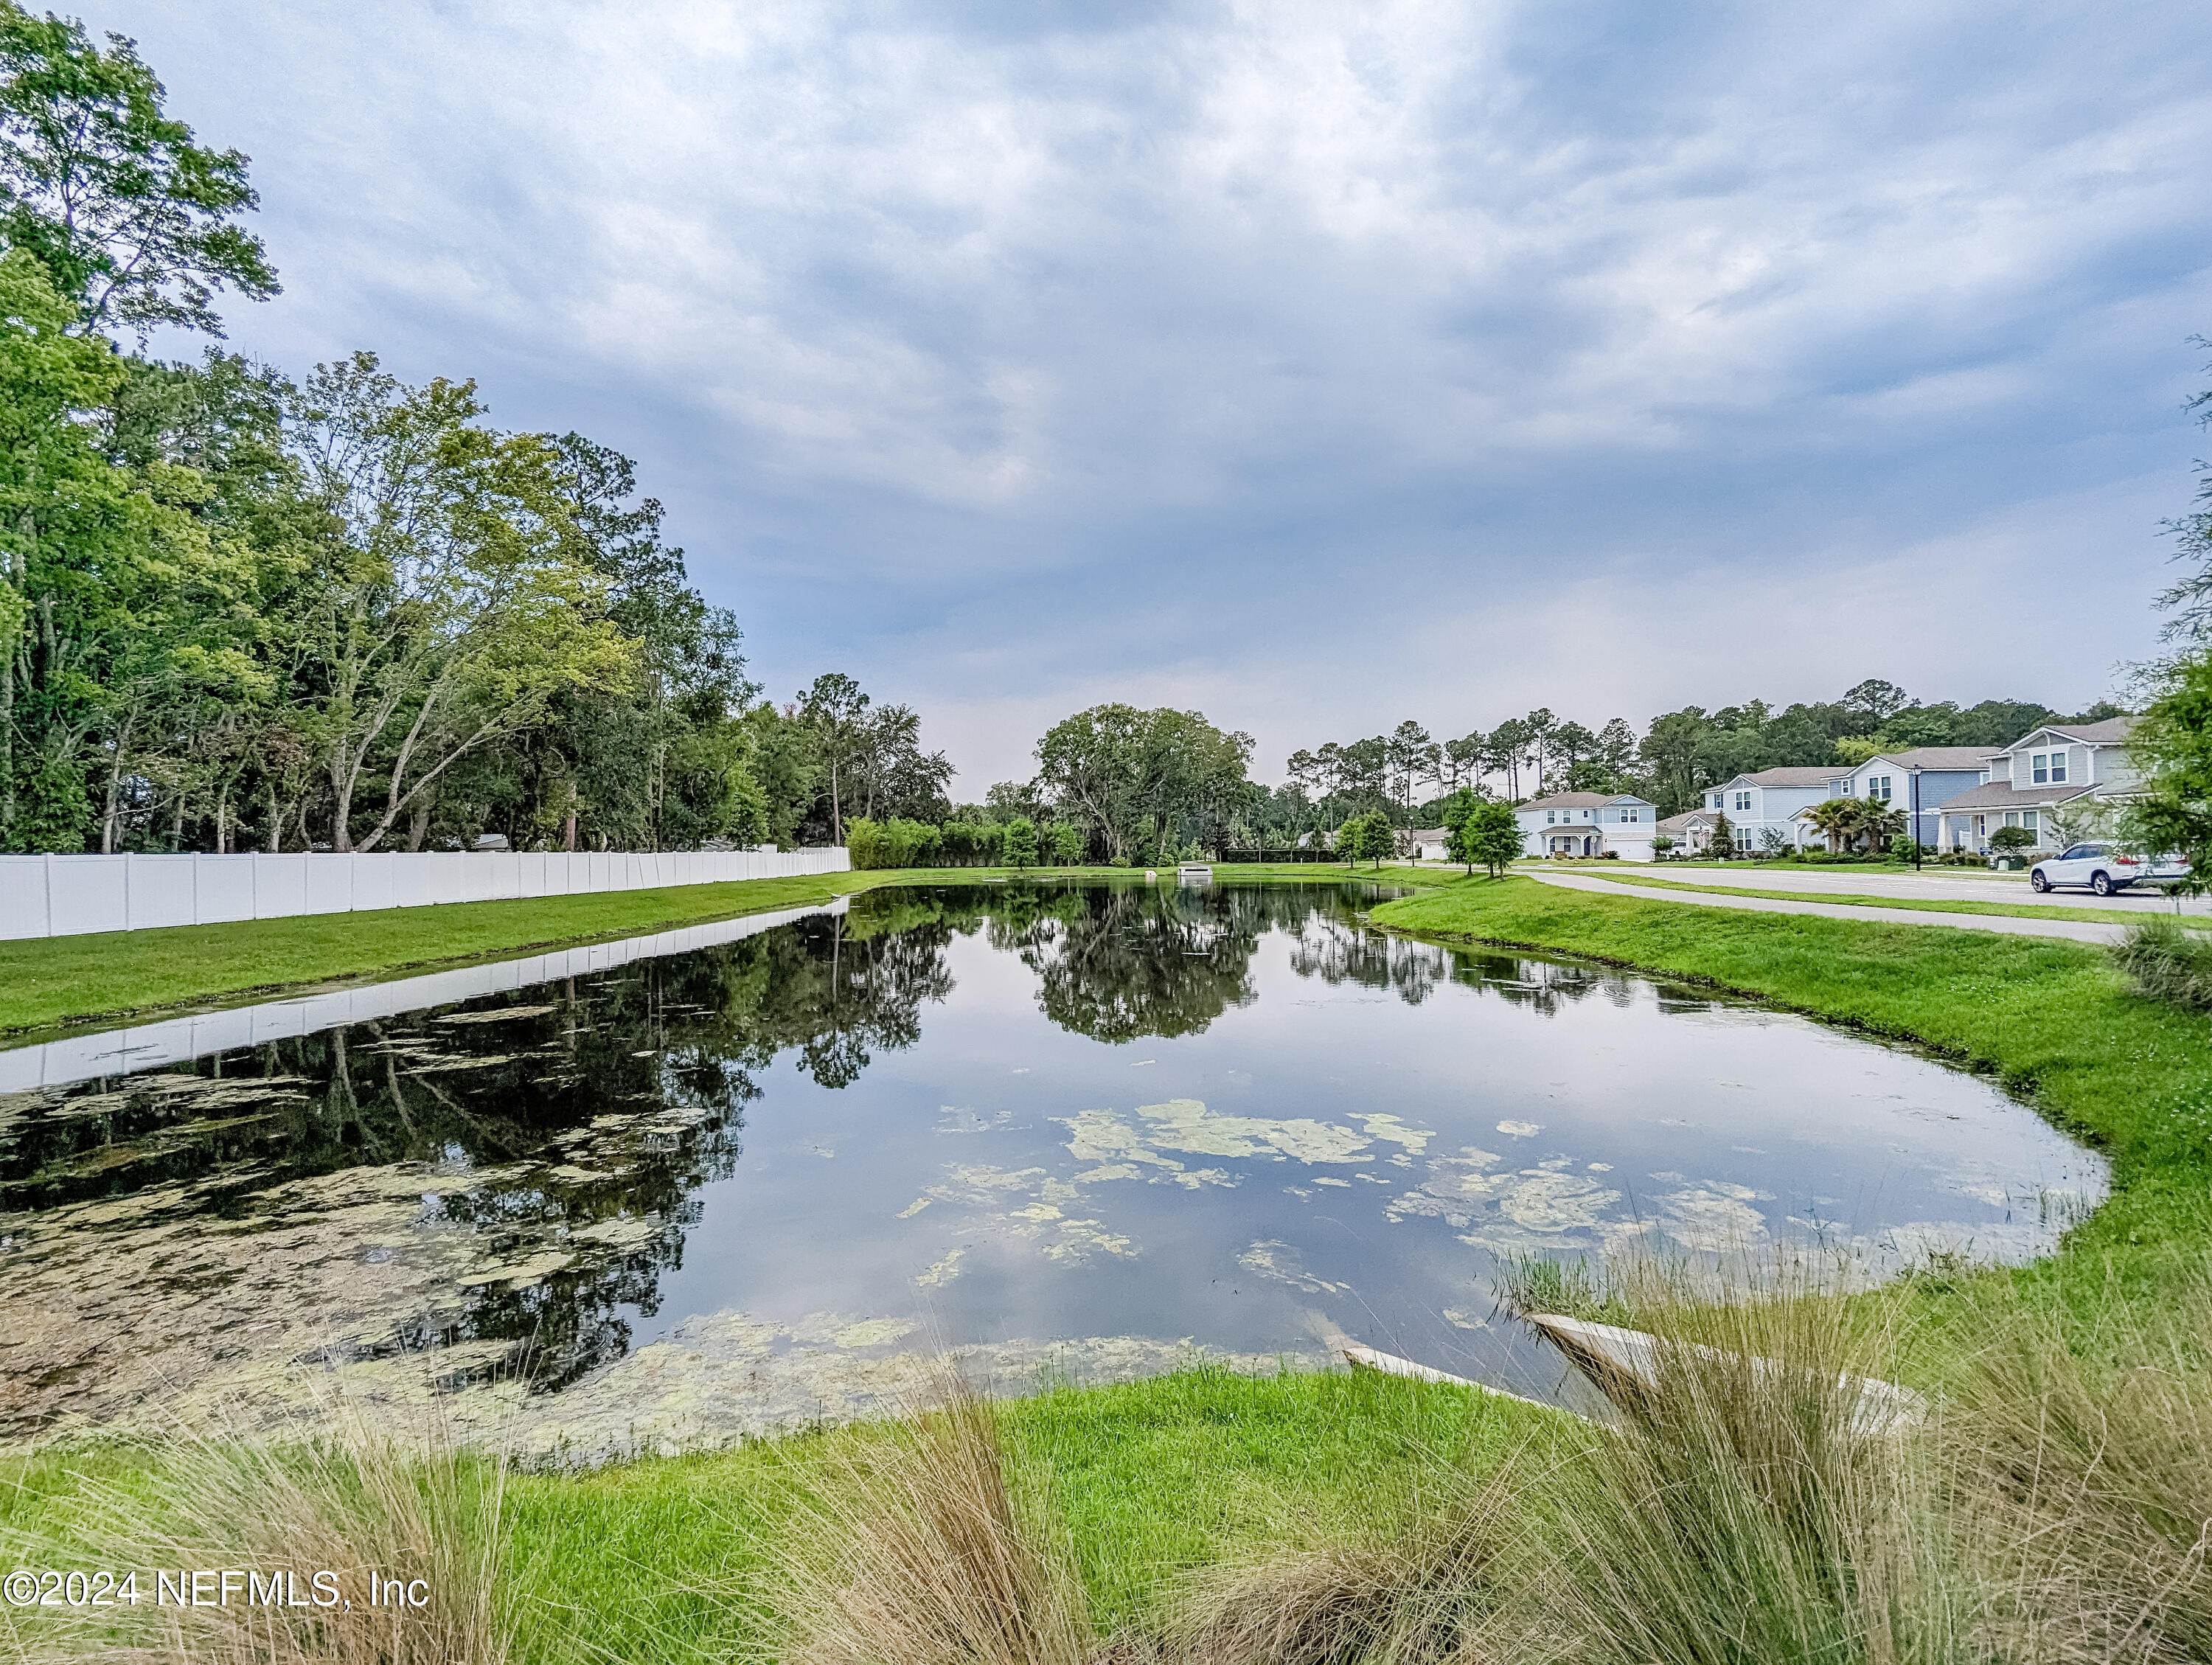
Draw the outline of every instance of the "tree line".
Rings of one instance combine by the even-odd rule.
[[[779,707],[749,678],[737,619],[699,594],[630,459],[581,434],[513,432],[493,423],[473,381],[404,382],[364,350],[295,377],[211,344],[196,362],[149,357],[149,332],[166,326],[222,340],[218,296],[263,301],[280,290],[265,249],[240,222],[257,205],[244,155],[208,146],[165,109],[165,90],[131,41],[0,1],[0,850],[375,850],[470,847],[490,833],[517,848],[652,848],[837,840],[848,814],[939,814],[952,769],[922,745],[911,708],[873,702],[850,678],[832,673]]]
[[[1775,707],[1756,699],[1713,710],[1694,705],[1655,717],[1640,736],[1626,720],[1615,716],[1595,730],[1545,708],[1442,741],[1417,720],[1408,719],[1384,735],[1297,750],[1288,758],[1285,784],[1255,799],[1248,811],[1256,836],[1269,842],[1340,826],[1349,816],[1378,811],[1399,826],[1439,825],[1442,805],[1462,790],[1516,802],[1558,792],[1633,793],[1671,815],[1697,805],[1704,791],[1735,775],[1780,766],[1850,766],[1881,752],[1923,745],[2003,746],[2046,720],[2089,721],[2124,714],[2108,702],[2073,714],[2027,701],[1990,700],[1971,707],[1916,701],[1893,683],[1868,678],[1833,701]]]

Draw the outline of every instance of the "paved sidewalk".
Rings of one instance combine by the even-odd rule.
[[[2058,938],[2097,944],[2118,943],[2124,937],[2125,926],[2063,920],[1928,911],[1713,893],[1701,894],[1632,884],[1618,884],[1592,875],[1534,872],[1527,874],[1540,883],[1595,894],[1757,912],[1806,915],[1882,924],[1943,927],[2006,934]]]
[[[2132,919],[2148,912],[2173,912],[2173,901],[2160,891],[2124,892],[2106,899],[2071,889],[2037,894],[2024,879],[1965,877],[1933,869],[1923,873],[1856,873],[1849,868],[1811,871],[1790,867],[1747,867],[1739,871],[1682,870],[1667,863],[1633,868],[1633,872],[1680,884],[1800,892],[1808,895],[1872,895],[1923,901],[1974,901],[2027,908],[2053,907],[2108,910],[2115,920]],[[2182,898],[2181,912],[2200,915],[2212,914],[2212,897]]]

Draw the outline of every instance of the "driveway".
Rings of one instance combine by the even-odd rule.
[[[2124,938],[2125,925],[1983,915],[1917,911],[1881,907],[1734,895],[1717,886],[1709,895],[1611,882],[1595,875],[1522,870],[1529,877],[1546,884],[1595,894],[1763,913],[1796,914],[1883,924],[1945,927],[2005,934],[2057,938],[2098,944],[2113,944]],[[2000,896],[1983,895],[1968,899],[2010,900],[2010,887]]]

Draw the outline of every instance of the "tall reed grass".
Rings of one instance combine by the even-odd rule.
[[[123,1479],[87,1464],[60,1534],[17,1523],[0,1533],[0,1557],[9,1567],[55,1565],[139,1571],[138,1602],[11,1610],[6,1642],[19,1660],[189,1661],[225,1665],[505,1665],[515,1655],[515,1618],[504,1597],[506,1465],[497,1459],[466,1452],[439,1426],[410,1438],[372,1427],[360,1413],[341,1406],[313,1441],[283,1441],[176,1432]],[[252,1586],[228,1590],[221,1602],[186,1607],[155,1601],[155,1571],[292,1573],[277,1600],[254,1601]],[[370,1576],[413,1585],[422,1601],[371,1603]],[[338,1601],[315,1606],[313,1573],[334,1573]]]
[[[793,1647],[784,1657],[813,1665],[1081,1665],[1096,1651],[1081,1590],[1062,1536],[1052,1527],[1048,1500],[1019,1493],[1011,1480],[996,1408],[948,1366],[935,1383],[936,1403],[910,1413],[882,1442],[836,1459],[802,1508],[784,1557],[785,1612]]]
[[[1199,1622],[1181,1627],[1182,1659],[1246,1665],[1561,1661],[1584,1665],[2075,1665],[2212,1661],[2212,1263],[2200,1255],[2170,1281],[2167,1299],[2150,1315],[2108,1291],[2061,1305],[2000,1293],[1944,1345],[1948,1388],[1912,1417],[1868,1413],[1869,1387],[1899,1373],[1917,1340],[1899,1324],[1905,1304],[1881,1294],[1842,1298],[1800,1270],[1772,1271],[1756,1285],[1689,1279],[1679,1266],[1535,1277],[1516,1294],[1562,1294],[1657,1338],[1634,1373],[1609,1376],[1616,1414],[1517,1455],[1504,1471],[1392,1538],[1299,1551],[1193,1590]],[[1459,1618],[1454,1628],[1423,1630],[1406,1615],[1444,1610]]]
[[[2123,939],[2112,951],[2116,960],[2146,994],[2166,1002],[2200,1011],[2212,1010],[2212,934],[2189,930],[2169,916],[2148,916],[2131,923]]]

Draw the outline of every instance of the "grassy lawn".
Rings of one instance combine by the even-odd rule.
[[[1666,860],[1665,866],[1694,871],[1738,872],[1771,868],[1775,871],[1825,872],[1864,872],[1887,876],[1925,872],[1944,877],[2025,884],[2026,872],[2004,872],[1981,866],[1945,866],[1932,864],[1916,869],[1910,861],[1834,862],[1763,861],[1752,857],[1723,861],[1698,859]]]
[[[1110,1632],[1142,1617],[1188,1569],[1257,1554],[1297,1538],[1352,1533],[1389,1522],[1442,1463],[1474,1473],[1559,1425],[1554,1414],[1502,1396],[1372,1376],[1303,1372],[1251,1376],[1201,1366],[1124,1385],[1058,1389],[1009,1405],[1003,1431],[1014,1481],[1061,1524],[1099,1629]],[[520,1474],[507,1480],[505,1581],[524,1619],[525,1659],[650,1662],[775,1656],[773,1596],[781,1555],[806,1532],[808,1504],[837,1504],[886,1432],[866,1425],[708,1453],[616,1465],[583,1474]],[[156,1499],[156,1519],[182,1513],[190,1496],[171,1498],[177,1463],[160,1449],[92,1446],[0,1462],[0,1541],[11,1565],[102,1565],[100,1539],[82,1535],[85,1481]]]
[[[1060,1389],[1013,1404],[1006,1425],[1012,1465],[1066,1526],[1098,1624],[1109,1631],[1138,1618],[1182,1571],[1279,1543],[1286,1531],[1344,1531],[1389,1514],[1438,1458],[1479,1467],[1545,1425],[1548,1415],[1509,1399],[1370,1376],[1298,1373],[1254,1377],[1202,1368],[1113,1387]],[[865,1428],[740,1448],[727,1453],[650,1461],[580,1475],[525,1477],[516,1497],[514,1559],[523,1591],[550,1606],[573,1605],[586,1649],[620,1659],[708,1656],[770,1640],[761,1630],[772,1553],[808,1492],[820,1488],[834,1459],[864,1449],[877,1431]]]
[[[950,881],[1005,877],[981,868],[828,874],[526,900],[496,901],[0,943],[0,1035],[252,996],[500,957],[817,902],[890,883]]]
[[[1610,867],[1603,872],[1586,867],[1571,870],[1579,875],[1629,886],[1708,896],[1738,896],[1790,901],[1876,907],[1908,911],[1990,915],[2032,919],[2052,919],[2097,923],[2124,923],[2149,913],[2146,908],[2042,904],[1996,901],[1911,898],[1860,893],[1772,890],[1730,884],[1725,887],[1680,883],[1645,873],[1616,872]],[[2178,921],[2187,929],[2212,929],[2212,919],[2184,915]]]

